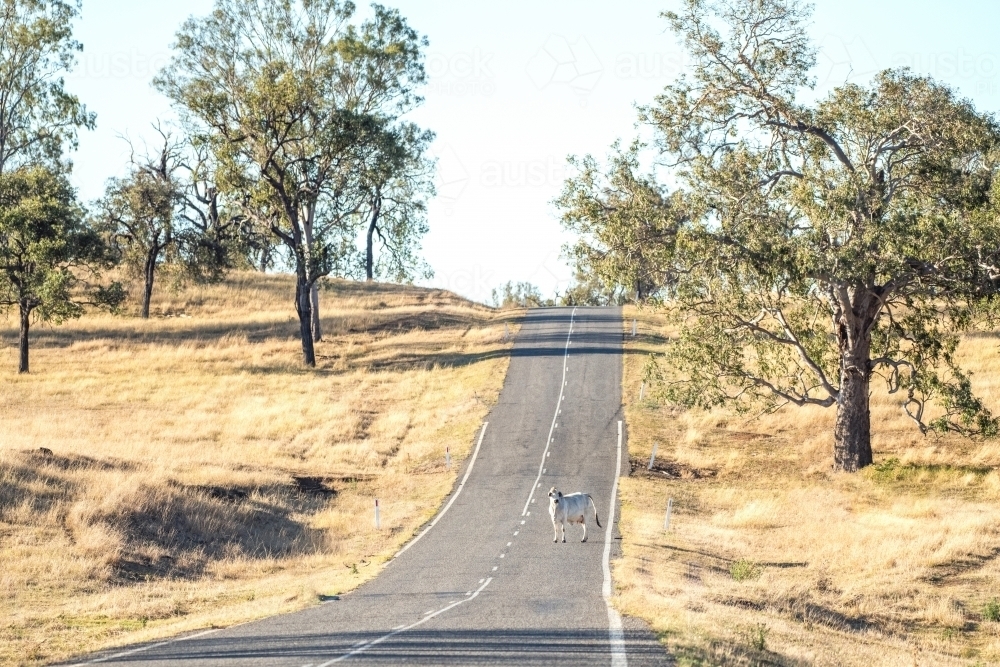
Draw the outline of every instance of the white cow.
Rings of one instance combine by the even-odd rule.
[[[584,531],[581,542],[587,542],[587,530],[586,515],[589,508],[593,507],[595,522],[601,527],[596,507],[590,494],[582,493],[576,493],[564,495],[553,486],[549,493],[550,502],[549,511],[552,520],[554,531],[554,542],[558,542],[560,525],[562,529],[562,542],[565,543],[565,523],[582,524]]]

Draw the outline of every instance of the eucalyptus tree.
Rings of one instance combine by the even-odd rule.
[[[105,232],[121,263],[144,282],[140,314],[143,319],[149,319],[151,300],[157,272],[164,262],[176,263],[178,259],[178,231],[175,216],[180,200],[180,189],[176,174],[180,163],[180,144],[161,130],[162,147],[154,154],[136,158],[134,150],[129,173],[125,178],[112,178],[108,183],[105,196],[99,203],[99,225]]]
[[[198,282],[218,282],[229,270],[250,264],[256,269],[263,262],[265,271],[271,259],[265,255],[263,259],[256,257],[258,235],[242,205],[246,194],[223,191],[218,184],[218,166],[210,150],[196,138],[185,141],[184,151],[178,162],[176,187],[178,202],[175,214],[177,225],[176,235],[178,252],[187,276]]]
[[[65,175],[45,166],[11,168],[0,175],[0,309],[16,308],[19,315],[19,373],[29,372],[29,334],[32,320],[58,323],[81,315],[87,304],[117,305],[125,295],[119,284],[101,287],[97,282],[99,270],[110,267],[111,256],[100,235],[84,223],[85,213]]]
[[[359,25],[353,24],[354,4],[337,0],[217,0],[214,11],[207,17],[189,19],[178,32],[174,58],[155,83],[210,140],[225,187],[254,193],[277,217],[261,216],[269,231],[286,246],[294,264],[296,277],[296,305],[305,364],[315,366],[314,337],[319,338],[317,281],[337,267],[338,255],[349,246],[340,242],[352,211],[337,208],[354,181],[359,156],[374,127],[420,103],[414,89],[425,80],[422,49],[427,45],[397,11],[374,4],[371,16]]]
[[[658,295],[671,282],[672,254],[678,227],[686,220],[686,203],[680,192],[670,193],[652,176],[640,174],[640,155],[643,145],[636,143],[623,152],[616,143],[606,173],[594,157],[570,158],[570,166],[578,172],[566,181],[562,193],[555,203],[562,212],[561,219],[563,226],[576,235],[576,241],[566,246],[565,253],[578,269],[578,284],[591,284],[610,301],[616,292],[631,292],[638,302]]]
[[[681,10],[664,15],[691,56],[691,73],[668,86],[640,116],[655,128],[660,162],[672,165],[677,184],[685,190],[686,219],[663,247],[662,268],[672,275],[666,302],[676,315],[680,333],[661,369],[666,397],[688,405],[775,409],[786,404],[835,407],[834,466],[852,472],[872,463],[870,396],[871,379],[880,376],[919,429],[995,435],[998,422],[972,390],[970,377],[955,361],[959,334],[973,322],[979,303],[997,292],[1000,228],[994,179],[1000,135],[996,122],[944,84],[905,70],[883,70],[866,85],[843,84],[812,103],[801,99],[811,86],[815,52],[805,32],[810,8],[795,0],[684,0]]]
[[[435,135],[407,121],[382,130],[371,144],[371,153],[363,162],[359,186],[364,198],[358,209],[364,221],[365,233],[365,278],[370,282],[377,276],[400,282],[411,282],[416,278],[429,278],[433,274],[419,256],[420,240],[428,231],[426,202],[434,193],[434,162],[425,155]],[[376,238],[382,244],[376,261],[375,249]]]
[[[79,128],[94,128],[95,118],[75,96],[66,91],[62,74],[71,69],[82,46],[72,35],[73,22],[79,14],[80,2],[57,0],[0,0],[0,173],[28,164],[43,163],[53,166],[61,164],[65,146],[75,147]]]

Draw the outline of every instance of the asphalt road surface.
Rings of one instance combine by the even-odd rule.
[[[664,650],[642,623],[622,618],[606,603],[612,587],[608,562],[618,551],[617,510],[614,497],[618,475],[628,464],[621,407],[622,329],[620,310],[607,308],[557,308],[530,310],[516,340],[500,400],[477,435],[477,445],[443,511],[405,547],[377,578],[347,595],[306,610],[235,627],[88,657],[81,664],[160,666],[181,663],[210,666],[250,665],[328,667],[335,664],[394,665],[647,665],[670,664]],[[568,527],[566,543],[553,544],[547,494],[553,485],[565,493],[584,491],[593,495],[604,529],[591,524],[586,544],[579,526]]]

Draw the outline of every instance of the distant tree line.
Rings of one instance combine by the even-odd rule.
[[[35,321],[57,322],[80,315],[87,305],[119,310],[128,296],[122,283],[101,278],[111,274],[141,283],[140,315],[147,319],[154,290],[160,280],[214,282],[233,269],[289,270],[297,277],[294,299],[305,364],[315,366],[314,342],[322,339],[319,283],[325,276],[407,282],[432,275],[420,254],[420,242],[427,230],[427,201],[433,194],[433,161],[427,156],[434,134],[403,118],[423,101],[417,92],[426,80],[423,62],[427,43],[397,11],[375,3],[365,20],[356,20],[354,3],[337,0],[217,0],[211,15],[187,20],[177,34],[173,58],[153,82],[175,105],[180,121],[172,127],[154,121],[157,141],[133,148],[124,175],[109,179],[104,197],[85,208],[68,182],[72,166],[65,154],[76,147],[78,131],[95,127],[96,116],[64,87],[62,75],[71,69],[82,46],[73,38],[72,25],[80,10],[80,0],[3,0],[0,15],[0,308],[20,316],[20,372],[29,371],[29,331]]]

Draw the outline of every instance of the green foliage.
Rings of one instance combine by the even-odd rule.
[[[982,616],[985,621],[994,622],[1000,622],[1000,600],[993,598],[984,605]]]
[[[175,178],[178,160],[176,145],[171,142],[168,136],[163,135],[163,145],[159,154],[138,161],[134,158],[129,175],[124,178],[109,180],[105,196],[100,203],[100,225],[115,251],[118,262],[129,270],[132,275],[144,280],[141,317],[148,318],[155,276],[163,262],[177,264],[179,247],[175,226],[175,213],[181,198],[180,187]]]
[[[640,144],[634,144],[624,152],[615,144],[606,176],[592,156],[569,159],[578,174],[567,180],[562,193],[555,203],[561,210],[563,227],[577,235],[577,241],[563,249],[577,270],[577,284],[597,283],[613,293],[630,294],[639,301],[659,295],[671,282],[670,265],[678,227],[686,217],[684,199],[677,194],[671,195],[651,176],[638,175]]]
[[[765,623],[758,623],[744,629],[742,633],[743,639],[749,647],[756,651],[761,652],[765,651],[767,647],[767,637],[770,632],[770,628]]]
[[[614,284],[609,285],[594,272],[577,264],[575,271],[574,281],[563,295],[561,301],[564,306],[597,306],[620,305],[624,302],[624,289]]]
[[[608,275],[631,275],[646,260],[658,286],[680,332],[660,366],[661,394],[674,403],[705,408],[727,404],[742,412],[775,410],[784,405],[838,406],[834,460],[844,469],[855,470],[871,462],[868,401],[870,380],[881,378],[920,430],[996,436],[999,422],[973,393],[969,376],[954,357],[960,334],[977,325],[1000,284],[1000,185],[995,181],[1000,153],[1000,126],[946,85],[903,69],[879,72],[868,85],[845,84],[811,105],[798,101],[799,92],[809,87],[816,54],[807,36],[810,7],[798,0],[684,0],[679,10],[663,15],[692,58],[691,74],[670,85],[639,116],[656,131],[657,163],[669,165],[680,189],[671,194],[652,177],[637,179],[637,149],[614,157],[604,177],[588,157],[560,200],[566,222],[592,239],[642,239],[613,251],[612,241],[580,242],[580,254],[590,263],[621,261]],[[944,410],[939,418],[927,418],[924,408],[931,403]]]
[[[78,127],[93,128],[95,119],[76,98],[65,90],[62,74],[71,69],[82,46],[72,38],[73,23],[79,14],[80,2],[59,0],[0,0],[0,99],[4,100],[0,108],[0,173],[22,166],[42,163],[54,168],[60,168],[64,145],[75,147]]]
[[[94,284],[98,271],[111,265],[109,252],[98,233],[84,224],[84,212],[76,200],[75,192],[64,175],[43,167],[14,169],[0,175],[0,308],[7,310],[16,306],[22,318],[22,345],[26,346],[28,317],[57,324],[81,315],[86,304],[118,307],[124,294],[120,285],[100,287]],[[26,351],[21,370],[26,371]]]
[[[296,299],[305,363],[315,365],[312,341],[313,300],[318,301],[317,281],[326,275],[347,273],[357,266],[357,233],[365,218],[358,213],[372,201],[371,175],[372,155],[385,146],[386,128],[411,126],[397,125],[400,117],[422,101],[414,89],[426,81],[422,53],[427,44],[395,10],[373,4],[371,16],[359,24],[353,24],[354,3],[335,0],[291,0],[275,3],[264,0],[216,0],[214,11],[208,17],[188,19],[178,33],[174,58],[155,80],[155,86],[175,103],[196,140],[208,149],[216,166],[214,183],[220,191],[237,195],[247,221],[283,243],[297,276]],[[391,177],[400,173],[390,169],[381,193],[408,197],[409,208],[388,210],[379,239],[396,250],[394,260],[385,262],[390,275],[405,277],[414,265],[412,239],[426,231],[416,191],[426,192],[427,178],[408,181],[407,187],[396,187]]]
[[[757,564],[746,559],[740,559],[731,563],[729,570],[733,580],[739,582],[758,579],[763,574],[763,568]]]
[[[358,209],[359,226],[366,229],[365,277],[369,279],[385,279],[399,283],[410,283],[419,278],[430,279],[434,273],[419,255],[421,238],[428,232],[427,217],[427,200],[434,195],[434,162],[425,156],[435,134],[406,121],[381,128],[373,134],[369,153],[364,161],[359,186],[364,202]]]

